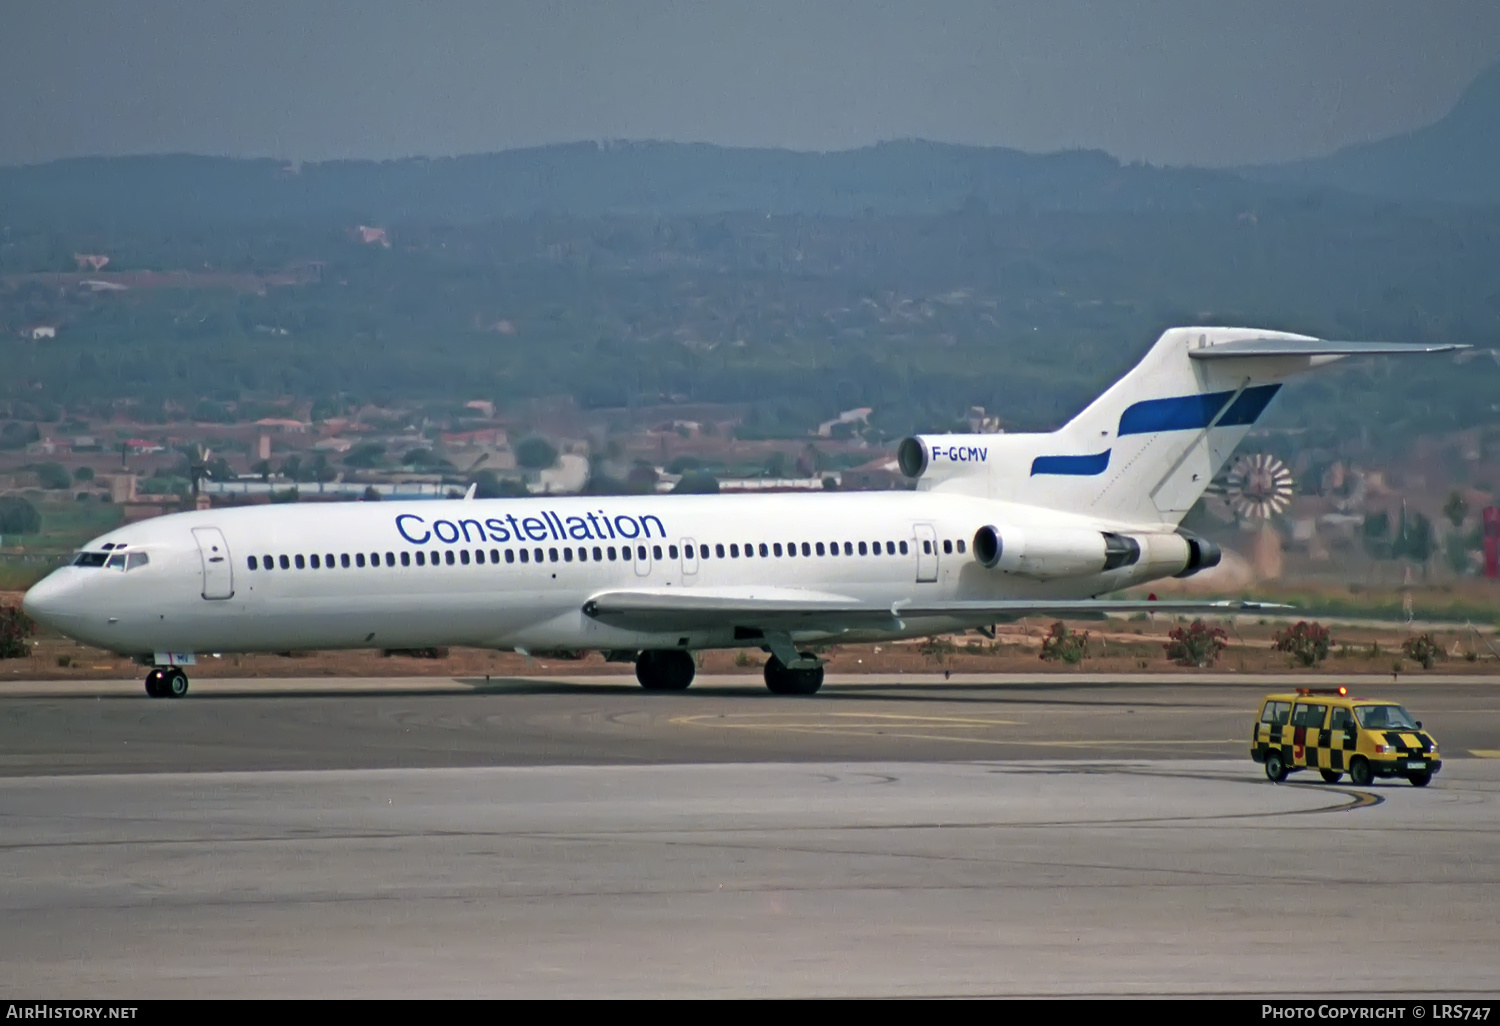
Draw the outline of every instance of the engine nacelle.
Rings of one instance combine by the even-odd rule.
[[[984,567],[1039,578],[1086,576],[1134,566],[1132,578],[1144,580],[1169,576],[1186,577],[1219,564],[1223,554],[1216,544],[1186,531],[1125,534],[1075,529],[998,528],[989,524],[977,530],[972,544],[975,557]]]
[[[1217,544],[1184,530],[1179,529],[1178,534],[1187,543],[1188,553],[1185,567],[1173,576],[1180,578],[1189,577],[1198,572],[1218,565],[1222,558],[1222,550]]]
[[[897,452],[898,464],[905,477],[927,481],[939,481],[988,473],[999,456],[998,436],[992,435],[937,435],[908,437],[901,442]]]
[[[973,543],[973,551],[979,562],[988,568],[1039,578],[1086,576],[1133,565],[1141,559],[1141,546],[1134,538],[1116,533],[1074,529],[1006,528],[1003,533],[991,524],[977,530]]]

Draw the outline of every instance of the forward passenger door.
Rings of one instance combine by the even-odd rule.
[[[219,528],[206,527],[191,529],[199,549],[203,575],[202,586],[202,598],[210,600],[225,600],[233,597],[233,575],[228,546]]]

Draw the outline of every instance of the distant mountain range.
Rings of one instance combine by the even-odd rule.
[[[1348,147],[1326,157],[1283,164],[1241,169],[1243,176],[1258,181],[1329,187],[1349,192],[1400,201],[1488,204],[1500,203],[1500,62],[1486,70],[1465,92],[1447,116],[1429,126],[1375,142]]]
[[[826,154],[671,143],[576,143],[453,158],[326,162],[293,166],[282,162],[180,155],[73,159],[32,166],[0,168],[0,224],[70,221],[219,223],[278,218],[466,223],[550,213],[576,216],[750,212],[770,214],[929,214],[962,209],[1052,211],[1183,210],[1246,203],[1269,188],[1223,172],[1123,164],[1102,152],[1076,151],[1037,156],[1013,150],[910,141]]]
[[[264,220],[471,223],[541,214],[574,216],[719,214],[921,215],[954,211],[1237,211],[1315,193],[1326,203],[1329,191],[1418,203],[1497,204],[1500,196],[1500,64],[1480,77],[1445,118],[1423,129],[1312,160],[1226,171],[1125,164],[1099,151],[1070,151],[1036,156],[1015,150],[905,141],[828,154],[654,142],[565,144],[454,158],[324,162],[297,166],[278,161],[177,155],[64,160],[41,165],[0,168],[0,226],[39,228],[219,225]]]

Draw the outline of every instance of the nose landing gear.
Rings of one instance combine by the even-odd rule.
[[[188,692],[189,682],[185,673],[178,667],[155,668],[146,676],[145,687],[148,696],[154,698],[180,698]]]

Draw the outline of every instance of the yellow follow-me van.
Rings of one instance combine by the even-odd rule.
[[[1298,688],[1295,693],[1273,694],[1265,699],[1253,731],[1250,753],[1254,761],[1264,764],[1267,777],[1279,783],[1290,773],[1302,769],[1320,769],[1323,780],[1334,784],[1347,771],[1355,785],[1367,785],[1376,777],[1403,777],[1418,787],[1425,786],[1442,766],[1437,744],[1399,704],[1390,701],[1359,699],[1349,696],[1346,687],[1331,689]]]

